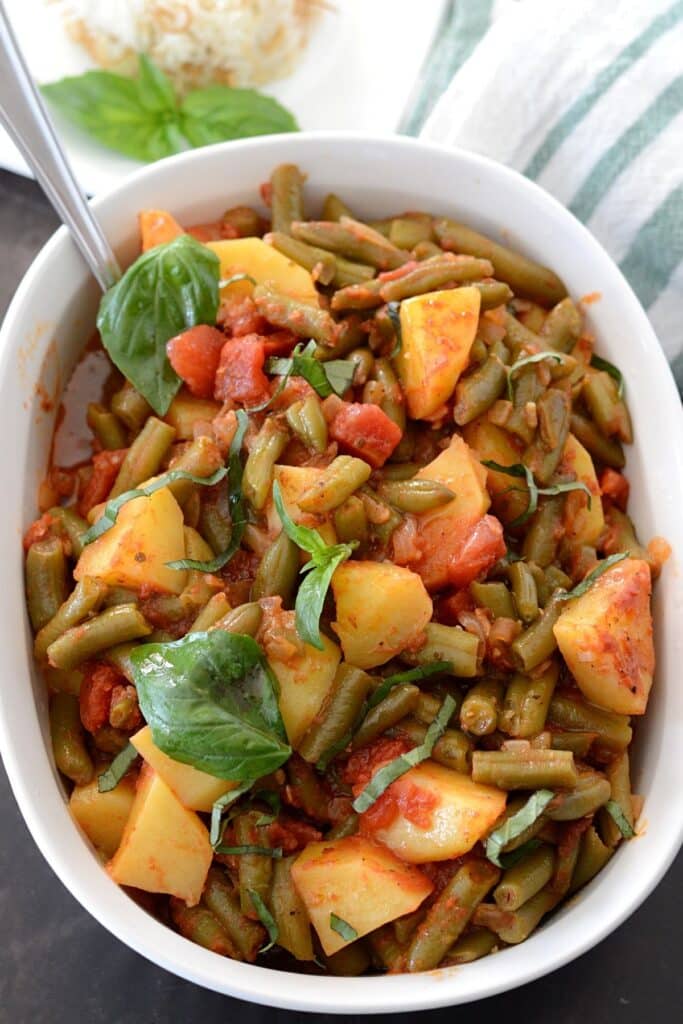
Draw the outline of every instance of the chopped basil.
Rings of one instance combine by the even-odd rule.
[[[531,471],[526,465],[520,463],[504,466],[492,460],[482,460],[482,464],[488,468],[507,475],[525,480],[528,491],[529,498],[526,510],[509,523],[509,527],[516,527],[526,522],[537,510],[539,496],[553,496],[573,491],[582,490],[588,496],[588,509],[592,508],[592,494],[585,482],[575,481],[555,484],[544,487],[538,487]]]
[[[97,783],[99,793],[113,791],[135,761],[138,755],[136,748],[129,742],[116,756],[112,761],[108,768],[98,776]]]
[[[428,728],[423,743],[406,753],[400,755],[377,771],[366,786],[353,802],[353,809],[358,813],[362,813],[372,806],[391,784],[416,765],[429,758],[436,743],[445,730],[456,708],[456,702],[449,694],[444,700],[434,720]]]
[[[501,860],[501,854],[505,846],[524,832],[538,819],[554,796],[553,790],[541,789],[531,795],[522,808],[509,818],[489,835],[485,842],[485,850],[487,858],[499,867],[505,866]]]
[[[331,929],[341,936],[345,941],[350,942],[354,940],[358,937],[358,932],[348,923],[333,912],[331,912],[329,922]]]
[[[532,365],[551,358],[560,364],[563,360],[562,356],[558,353],[550,352],[540,352],[522,358],[518,360],[509,367],[506,368],[507,374],[507,386],[508,396],[511,401],[513,400],[512,377],[525,366]]]
[[[629,556],[627,552],[621,552],[610,556],[602,561],[575,587],[570,591],[558,596],[560,600],[570,600],[581,596],[587,592],[595,581],[613,566]]]
[[[234,803],[252,787],[254,780],[248,780],[244,784],[237,788],[230,791],[219,798],[213,804],[211,814],[210,837],[211,844],[214,848],[222,841],[222,834],[224,830],[221,826],[221,821],[223,813],[226,809]]]
[[[350,360],[332,360],[323,364],[313,356],[316,349],[316,342],[310,341],[304,349],[298,344],[290,357],[271,357],[265,366],[269,373],[282,376],[285,382],[291,376],[298,376],[303,378],[313,387],[320,397],[325,398],[334,393],[341,397],[352,384],[355,367]]]
[[[221,279],[219,282],[219,288],[222,289],[231,285],[245,280],[249,281],[252,285],[257,286],[257,281],[253,276],[245,272],[241,272],[232,275],[226,279]]]
[[[444,661],[434,661],[411,669],[387,676],[368,699],[368,710],[373,708],[379,704],[395,686],[420,680],[440,673],[451,672],[452,663]]]
[[[624,838],[629,839],[633,838],[636,834],[634,829],[627,818],[621,806],[617,801],[610,799],[605,805],[605,809],[610,815]]]
[[[270,941],[258,951],[265,952],[271,948],[278,941],[279,935],[279,929],[274,919],[265,903],[259,893],[250,888],[248,892],[255,909],[261,922],[267,930]]]
[[[623,399],[625,388],[625,382],[622,372],[613,364],[604,358],[594,354],[591,356],[590,365],[596,369],[606,372],[610,376],[617,382],[618,397]]]

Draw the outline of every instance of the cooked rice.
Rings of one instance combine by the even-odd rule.
[[[70,36],[85,48],[98,66],[133,75],[137,67],[137,52],[144,52],[169,75],[180,92],[215,83],[244,87],[258,85],[283,76],[290,72],[305,48],[312,18],[319,4],[314,0],[48,0],[60,9]]]

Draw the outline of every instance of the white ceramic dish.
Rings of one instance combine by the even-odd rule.
[[[7,490],[0,553],[4,576],[0,639],[4,663],[0,691],[0,740],[12,787],[34,839],[60,879],[87,910],[122,941],[159,965],[208,988],[248,1000],[291,1009],[344,1013],[400,1012],[466,1002],[501,992],[546,974],[589,949],[620,924],[645,899],[671,863],[683,839],[683,692],[679,676],[683,656],[681,554],[683,550],[683,451],[680,406],[673,380],[649,323],[625,280],[591,235],[553,199],[519,175],[480,157],[396,137],[382,139],[333,133],[266,138],[190,152],[138,172],[94,204],[106,232],[125,263],[135,254],[137,211],[144,206],[167,207],[186,223],[206,220],[231,204],[256,201],[257,186],[280,161],[297,161],[309,175],[310,208],[331,188],[343,195],[361,215],[379,216],[410,207],[457,213],[475,227],[503,237],[559,272],[576,298],[596,290],[603,297],[587,310],[603,354],[619,364],[625,375],[637,442],[628,455],[633,514],[643,537],[665,535],[675,551],[657,586],[655,603],[658,670],[647,719],[636,735],[635,790],[645,795],[642,835],[622,847],[597,879],[525,943],[467,966],[414,975],[352,979],[304,976],[228,961],[192,944],[148,916],[112,883],[68,814],[64,790],[52,763],[46,722],[44,688],[33,669],[22,587],[21,531],[35,517],[37,485],[46,465],[53,416],[40,408],[45,391],[54,395],[66,380],[92,328],[98,295],[65,229],[58,231],[38,256],[18,290],[3,326],[0,349],[0,476]]]

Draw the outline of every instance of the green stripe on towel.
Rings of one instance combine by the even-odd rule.
[[[650,307],[666,286],[683,257],[683,184],[671,191],[642,227],[633,241],[628,252],[620,264],[620,268],[634,289],[645,308]]]

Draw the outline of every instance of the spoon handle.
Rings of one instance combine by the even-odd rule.
[[[0,122],[6,129],[62,220],[68,227],[86,262],[104,292],[120,277],[120,269],[113,252],[75,179],[72,169],[59,142],[43,102],[30,74],[7,16],[4,6],[0,1]]]

